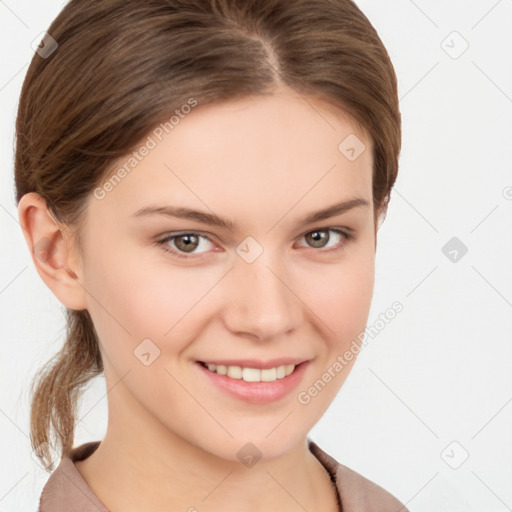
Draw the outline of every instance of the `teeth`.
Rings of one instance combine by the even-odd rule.
[[[217,367],[215,368],[217,369],[212,370],[221,375],[226,375],[227,373],[227,366],[223,365],[212,365]]]
[[[226,375],[231,378],[236,379],[242,379],[247,382],[272,382],[290,375],[295,370],[295,365],[282,365],[278,367],[266,369],[260,369],[236,366],[230,366],[211,364],[207,364],[207,369],[220,375]]]
[[[238,366],[228,366],[227,369],[227,376],[236,379],[241,379],[242,377],[242,368]]]

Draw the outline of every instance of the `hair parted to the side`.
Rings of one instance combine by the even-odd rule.
[[[77,233],[77,247],[86,199],[112,170],[113,161],[130,153],[148,133],[193,97],[199,106],[271,93],[281,83],[301,94],[320,98],[343,110],[370,135],[373,145],[373,200],[376,219],[384,216],[397,175],[401,138],[401,122],[395,73],[387,51],[373,26],[352,0],[70,0],[46,32],[59,43],[56,51],[47,58],[34,54],[22,87],[16,123],[15,173],[16,201],[29,191],[40,194],[57,219]],[[68,455],[73,445],[77,403],[86,383],[103,371],[97,336],[88,311],[67,310],[67,337],[64,346],[33,379],[31,413],[31,443],[44,466],[51,471],[53,463],[49,447],[60,447],[60,455]]]

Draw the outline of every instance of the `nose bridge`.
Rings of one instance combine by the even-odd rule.
[[[280,258],[271,257],[270,250],[264,252],[250,264],[241,257],[237,259],[231,276],[232,284],[229,291],[233,294],[229,311],[226,320],[229,328],[235,332],[246,332],[257,336],[262,340],[284,334],[296,325],[299,320],[300,309],[298,305],[298,300],[286,285],[287,275],[284,265],[279,264]]]

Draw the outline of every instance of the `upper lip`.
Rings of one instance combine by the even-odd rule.
[[[204,360],[198,361],[207,364],[212,364],[230,366],[237,366],[249,368],[267,369],[289,364],[298,365],[308,360],[309,359],[299,358],[283,357],[265,361],[254,359],[234,359]]]

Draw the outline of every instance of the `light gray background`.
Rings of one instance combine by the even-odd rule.
[[[330,455],[396,494],[413,512],[512,511],[512,388],[511,384],[512,326],[512,171],[512,1],[360,0],[356,1],[378,31],[391,56],[398,75],[403,121],[403,145],[399,175],[385,223],[379,231],[375,291],[368,326],[397,299],[405,309],[368,344],[334,403],[310,435]],[[36,273],[18,223],[13,190],[13,138],[16,107],[22,82],[32,55],[31,42],[46,30],[63,5],[59,0],[29,1],[0,0],[0,38],[1,166],[0,213],[2,260],[0,268],[1,387],[2,391],[0,411],[1,447],[0,511],[35,510],[43,486],[49,475],[32,460],[28,432],[28,384],[38,367],[60,348],[64,334],[64,310]],[[103,378],[98,378],[83,399],[75,444],[102,438],[106,429],[107,403]],[[455,236],[469,249],[453,263],[441,249]]]

